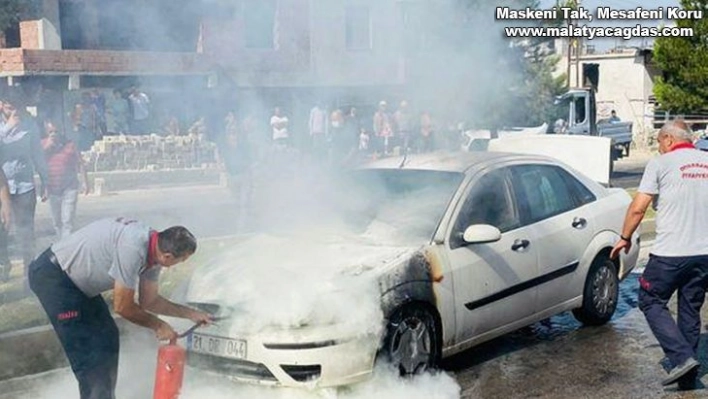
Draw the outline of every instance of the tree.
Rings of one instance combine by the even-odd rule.
[[[22,20],[28,19],[32,19],[36,17],[41,6],[41,0],[0,0],[0,36],[4,44],[4,33],[7,29],[12,27],[17,24]]]
[[[560,55],[548,53],[543,46],[523,46],[524,51],[522,72],[524,79],[523,89],[519,93],[519,101],[525,105],[510,111],[515,125],[535,125],[555,120],[558,116],[556,113],[558,108],[554,106],[554,99],[566,91],[566,74],[554,76],[554,71],[560,59]]]
[[[675,113],[696,113],[708,108],[708,16],[708,0],[680,0],[683,9],[703,11],[704,18],[696,20],[676,20],[676,26],[680,28],[692,28],[694,33],[693,37],[661,37],[656,40],[654,46],[654,62],[664,75],[658,78],[654,86],[654,93],[659,103],[662,108]]]

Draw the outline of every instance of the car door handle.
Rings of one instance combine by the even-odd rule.
[[[529,240],[523,239],[516,239],[510,248],[514,251],[519,251],[519,250],[527,248],[530,244]]]
[[[578,229],[585,227],[587,225],[587,221],[585,218],[579,217],[575,217],[572,222],[572,227]]]

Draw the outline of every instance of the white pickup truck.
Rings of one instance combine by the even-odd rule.
[[[611,138],[613,151],[612,158],[613,160],[628,156],[632,139],[632,122],[620,122],[596,121],[597,110],[594,92],[590,89],[572,89],[557,99],[556,105],[561,107],[560,114],[567,115],[567,119],[561,118],[554,123],[549,133],[577,135],[586,135]]]
[[[610,122],[606,120],[598,121],[596,103],[594,93],[591,89],[572,89],[556,99],[557,115],[562,115],[559,119],[534,127],[517,127],[499,130],[493,133],[489,130],[471,130],[464,133],[466,140],[462,146],[463,150],[470,151],[486,149],[487,143],[490,139],[497,138],[552,134],[578,135],[604,137],[611,139],[611,157],[612,161],[629,155],[632,138],[632,122]]]

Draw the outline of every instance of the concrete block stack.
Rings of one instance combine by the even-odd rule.
[[[96,141],[90,150],[82,153],[89,171],[122,171],[203,168],[215,165],[216,161],[216,145],[199,136],[160,136],[154,134],[147,136],[105,136],[102,140]]]

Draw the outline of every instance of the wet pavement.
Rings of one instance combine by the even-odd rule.
[[[638,186],[646,164],[649,160],[658,155],[654,153],[634,151],[631,157],[621,159],[615,162],[613,172],[611,178],[611,185],[614,187],[629,188],[633,188]]]
[[[659,384],[666,374],[657,362],[664,356],[637,306],[638,274],[631,274],[621,285],[620,300],[617,312],[611,322],[602,327],[584,327],[574,319],[570,313],[565,313],[472,349],[447,361],[445,368],[454,373],[463,390],[462,398],[657,398],[708,398],[708,391],[702,383],[695,391],[678,392],[676,385],[665,388]],[[705,354],[708,337],[704,332],[702,337],[700,355],[702,379],[708,382],[708,359]],[[708,314],[704,307],[703,320]]]

